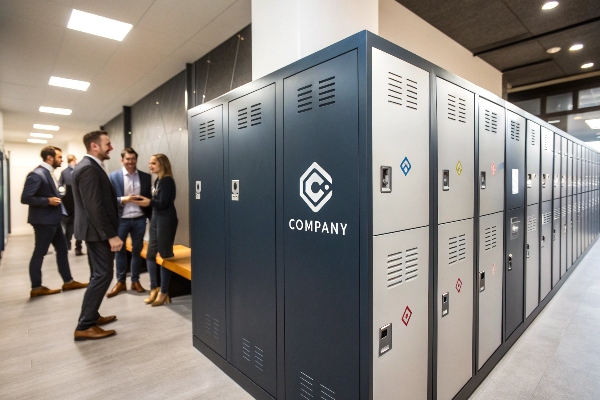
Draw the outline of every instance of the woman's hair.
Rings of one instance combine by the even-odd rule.
[[[154,153],[153,158],[154,156],[161,166],[164,172],[163,176],[168,176],[173,177],[172,172],[172,168],[169,160],[167,156],[163,154],[155,154]]]

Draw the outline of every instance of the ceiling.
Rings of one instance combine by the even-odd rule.
[[[130,106],[185,68],[185,64],[195,61],[246,26],[251,23],[251,0],[0,0],[0,110],[3,114],[4,142],[25,143],[35,123],[61,126],[51,143],[61,146],[72,140],[80,140],[83,133],[96,129],[120,113],[123,105]],[[67,24],[73,8],[132,24],[133,28],[121,42],[67,29]],[[81,80],[92,83],[86,92],[47,85],[50,76]],[[39,113],[39,106],[67,108],[74,110],[70,116]]]
[[[542,10],[542,5],[548,0],[396,0],[401,4],[482,59],[503,73],[503,77],[508,88],[521,86],[600,70],[600,4],[598,0],[558,0],[560,5],[550,10]],[[577,43],[584,44],[583,50],[569,52],[569,47]],[[561,51],[549,55],[546,50],[553,47],[561,47]],[[594,67],[587,69],[581,69],[581,65],[593,61]]]

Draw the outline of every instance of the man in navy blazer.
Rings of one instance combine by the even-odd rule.
[[[42,274],[41,270],[44,257],[47,253],[51,242],[55,248],[58,270],[64,282],[62,291],[84,288],[87,284],[74,281],[71,275],[67,253],[68,253],[66,240],[61,225],[61,221],[66,212],[59,193],[56,180],[53,174],[54,169],[60,166],[62,162],[62,151],[58,147],[48,146],[43,148],[41,152],[43,163],[27,175],[21,198],[21,203],[29,205],[28,222],[33,226],[35,235],[35,247],[29,266],[29,270],[32,287],[29,297],[36,297],[42,295],[50,295],[60,292],[60,289],[52,289],[42,286]]]
[[[151,217],[151,207],[141,207],[130,200],[136,196],[151,197],[151,178],[150,174],[137,170],[137,161],[138,155],[133,148],[128,147],[121,151],[121,160],[123,168],[111,173],[110,180],[115,190],[119,209],[120,222],[118,232],[119,237],[124,243],[128,235],[131,235],[132,245],[131,276],[131,290],[135,290],[139,293],[145,292],[139,281],[142,259],[140,255],[143,245],[143,240],[146,229],[146,220]],[[116,277],[117,281],[113,289],[106,295],[109,299],[126,290],[126,279],[127,257],[125,246],[116,254]]]
[[[63,203],[67,212],[67,216],[62,219],[62,225],[66,237],[68,250],[71,251],[71,240],[73,235],[74,225],[74,202],[72,190],[72,176],[77,160],[75,156],[70,153],[67,157],[68,165],[61,173],[58,183]],[[82,251],[82,240],[76,240],[75,253],[77,257],[85,254]]]

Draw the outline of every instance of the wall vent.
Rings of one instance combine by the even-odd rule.
[[[542,214],[542,225],[547,225],[545,224],[551,223],[552,219],[552,212],[549,212]]]
[[[498,132],[498,117],[497,113],[491,111],[486,109],[485,112],[485,130],[492,133],[497,134]]]
[[[250,109],[250,124],[251,126],[255,126],[261,124],[262,113],[261,110],[261,103],[257,103],[257,104],[252,105]]]
[[[453,264],[465,259],[466,253],[466,235],[464,234],[456,237],[449,238],[449,265]]]
[[[527,232],[531,232],[536,230],[537,228],[537,218],[533,216],[529,216],[527,220]]]
[[[319,107],[324,107],[335,103],[335,76],[319,81]]]
[[[300,372],[300,394],[303,398],[307,399],[311,399],[314,398],[314,390],[313,388],[314,382],[313,378],[302,372]]]
[[[511,139],[518,141],[520,141],[520,137],[521,127],[519,123],[515,121],[511,120],[510,129],[511,135]]]
[[[215,136],[215,131],[214,120],[213,120],[206,122],[199,125],[199,140],[201,141],[212,138]]]
[[[238,111],[238,129],[242,129],[247,128],[248,124],[248,112],[247,108],[243,108]]]
[[[312,110],[312,84],[310,84],[305,86],[298,89],[298,113],[306,112]]]
[[[484,240],[485,242],[484,247],[485,251],[491,250],[497,246],[497,228],[498,227],[495,226],[491,227],[485,228],[484,235]]]
[[[390,288],[398,285],[403,282],[403,252],[398,252],[393,254],[388,255],[387,260],[387,287]]]
[[[219,320],[215,318],[210,316],[209,314],[205,314],[205,332],[210,336],[217,340],[220,340],[220,331]]]

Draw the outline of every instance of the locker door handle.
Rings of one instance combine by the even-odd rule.
[[[553,232],[553,241],[557,240],[556,239],[556,230],[554,227]]]
[[[508,271],[511,271],[512,269],[512,254],[509,254],[508,257]]]
[[[447,293],[442,294],[442,318],[449,314],[449,292],[445,292]]]
[[[481,189],[486,189],[486,173],[487,172],[483,171],[481,173]]]
[[[526,258],[530,258],[530,244],[526,244]]]
[[[542,236],[541,239],[541,246],[539,247],[544,248],[545,246],[545,236]]]
[[[542,188],[545,188],[546,186],[546,182],[548,174],[542,174]]]
[[[443,191],[447,191],[450,189],[449,184],[449,170],[443,170],[443,175],[442,179],[443,187]]]

